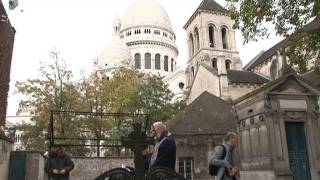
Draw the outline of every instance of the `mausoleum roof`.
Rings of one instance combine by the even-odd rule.
[[[230,131],[235,131],[236,123],[232,110],[232,106],[227,102],[205,91],[196,99],[184,109],[177,113],[177,115],[172,119],[168,121],[168,127],[170,131],[175,135],[223,135]]]

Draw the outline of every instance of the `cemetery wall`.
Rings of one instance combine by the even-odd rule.
[[[126,166],[134,167],[134,163],[132,158],[122,158],[118,157],[110,158],[86,158],[81,157],[77,158],[72,158],[72,159],[75,164],[75,168],[71,172],[70,176],[70,180],[95,180],[93,179],[106,171],[114,168],[121,167],[122,164]]]

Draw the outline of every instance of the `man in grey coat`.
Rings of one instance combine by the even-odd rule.
[[[238,172],[233,166],[233,150],[236,148],[237,144],[237,135],[232,132],[228,132],[225,137],[223,145],[217,146],[213,155],[210,159],[209,163],[211,164],[219,167],[215,180],[236,180],[237,174],[238,176]]]

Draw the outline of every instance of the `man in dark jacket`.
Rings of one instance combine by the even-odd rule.
[[[49,178],[49,180],[69,180],[69,175],[70,171],[74,168],[74,164],[72,160],[70,158],[64,151],[64,149],[60,146],[55,146],[51,148],[51,152],[46,162],[44,171],[48,174]]]
[[[165,125],[161,122],[157,122],[152,125],[151,129],[151,133],[153,134],[155,138],[158,142],[155,147],[152,155],[150,161],[150,168],[157,166],[167,167],[173,170],[174,171],[175,170],[176,154],[176,144],[174,139],[171,133],[167,130]]]

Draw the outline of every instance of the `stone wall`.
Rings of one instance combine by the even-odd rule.
[[[10,153],[13,147],[13,143],[9,141],[3,136],[3,138],[1,134],[0,135],[0,180],[6,180],[8,177],[9,165],[10,157]]]
[[[11,64],[12,52],[14,40],[15,31],[13,27],[12,27],[8,18],[5,10],[1,1],[0,2],[0,126],[4,126],[5,122],[7,103],[7,99],[9,88],[10,74]]]
[[[26,158],[27,163],[26,166],[26,179],[24,180],[44,180],[46,175],[45,176],[44,170],[45,160],[43,156],[38,152],[32,152],[34,153],[29,153]]]
[[[127,158],[73,158],[71,159],[74,161],[75,167],[72,172],[71,170],[70,180],[95,180],[93,179],[106,171],[114,168],[119,167],[123,164],[126,166],[134,167],[133,159]]]
[[[11,177],[9,178],[14,179],[18,177],[14,176],[17,173],[21,173],[21,171],[24,171],[23,175],[19,175],[20,180],[45,180],[46,176],[44,170],[45,159],[42,154],[41,152],[35,151],[12,151],[10,157],[10,165],[9,172]],[[19,167],[25,167],[25,169],[16,169]],[[24,165],[19,165],[16,163],[21,163]]]
[[[229,86],[229,95],[231,100],[235,100],[240,97],[255,90],[256,89],[260,88],[263,85],[253,84],[237,83],[230,83]]]
[[[134,167],[133,159],[127,158],[93,158],[77,157],[72,159],[75,165],[75,168],[71,172],[70,176],[70,180],[95,180],[93,179],[106,171],[114,168],[119,167],[123,164],[126,166]],[[44,170],[45,163],[45,159],[40,152],[24,151],[15,151],[11,153],[11,158],[14,159],[14,156],[24,154],[25,156],[25,178],[22,180],[47,180],[47,176]],[[1,155],[0,158],[0,180],[7,180],[7,175],[9,171],[9,167],[10,151],[4,152],[6,151],[1,151],[1,145],[2,141],[0,141],[0,151]],[[1,156],[5,152],[8,156]],[[2,160],[3,157],[6,157],[6,161]],[[13,146],[11,143],[11,149]],[[6,147],[9,148],[8,144]]]
[[[193,136],[175,136],[176,143],[177,147],[176,171],[179,172],[179,162],[180,158],[192,158],[193,160],[193,180],[212,180],[212,176],[209,175],[208,168],[208,162],[214,151],[215,146],[222,144],[222,137],[220,136],[208,135],[199,136],[195,135]]]

